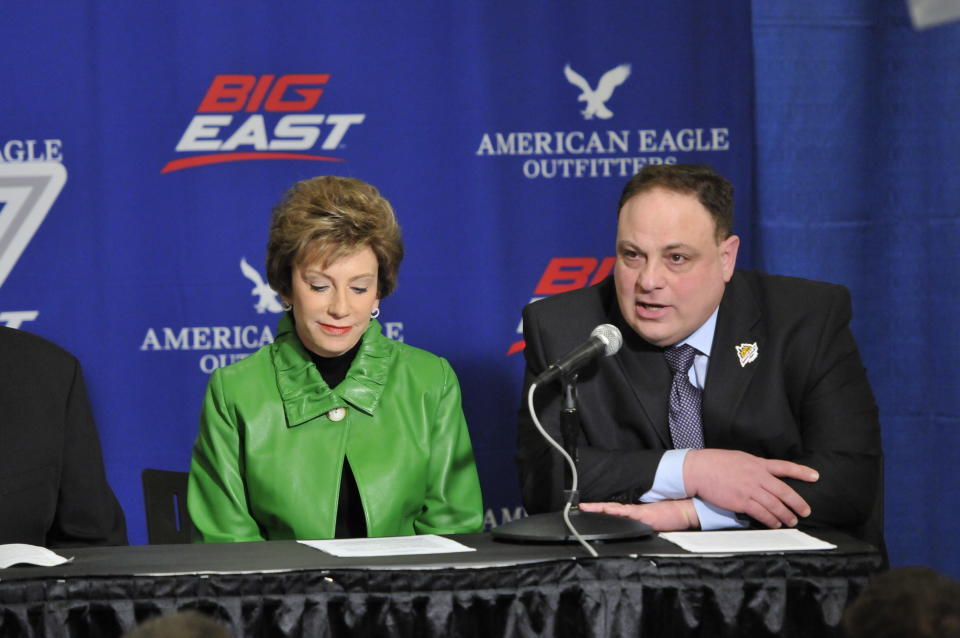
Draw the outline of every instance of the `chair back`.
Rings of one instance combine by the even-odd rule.
[[[142,471],[142,479],[148,538],[150,544],[171,544],[191,542],[191,524],[186,504],[188,473],[147,468]]]

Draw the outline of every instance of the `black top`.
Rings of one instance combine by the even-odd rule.
[[[345,458],[340,486],[335,533],[335,538],[367,537],[367,532],[364,513],[356,481],[348,460]],[[333,389],[343,381],[361,345],[359,341],[352,349],[336,357],[322,357],[310,351],[310,356],[327,385]]]

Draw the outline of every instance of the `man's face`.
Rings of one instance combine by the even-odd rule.
[[[733,274],[739,242],[739,237],[731,236],[717,244],[713,217],[699,202],[694,194],[685,194],[657,188],[632,197],[624,205],[619,214],[616,251],[617,257],[614,274],[620,310],[626,322],[647,342],[663,347],[675,344],[690,335],[704,323],[719,305],[726,284]]]

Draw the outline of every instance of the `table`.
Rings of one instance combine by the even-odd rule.
[[[483,534],[450,536],[478,551],[466,553],[388,558],[337,558],[292,541],[206,545],[162,545],[60,550],[75,561],[57,568],[19,567],[0,570],[0,636],[116,637],[150,616],[191,607],[222,619],[237,636],[337,637],[342,636],[577,636],[836,636],[843,610],[882,565],[881,557],[871,546],[837,532],[822,530],[811,533],[838,546],[834,551],[704,557],[691,555],[660,537],[596,545],[600,557],[592,558],[578,545],[506,544]]]

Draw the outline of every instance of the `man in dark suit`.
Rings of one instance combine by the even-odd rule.
[[[91,414],[79,365],[74,357],[54,344],[23,331],[0,327],[0,543],[25,543],[49,547],[126,544],[127,540],[123,513],[105,477],[97,431]]]
[[[626,184],[618,208],[617,255],[613,276],[592,287],[550,297],[525,307],[523,315],[527,367],[524,394],[538,374],[586,339],[597,324],[614,323],[625,337],[621,351],[582,368],[577,383],[580,429],[579,460],[581,509],[630,517],[651,524],[656,530],[713,529],[759,524],[770,527],[795,526],[800,522],[842,529],[882,547],[881,487],[882,457],[876,404],[849,327],[851,305],[847,289],[831,284],[734,269],[740,239],[732,234],[732,185],[707,166],[648,166]],[[562,457],[541,438],[524,406],[519,414],[518,457],[524,506],[531,513],[561,509],[564,472]],[[555,438],[559,436],[562,384],[552,383],[536,388],[535,407],[539,419]],[[688,367],[672,371],[667,358],[689,350]]]

